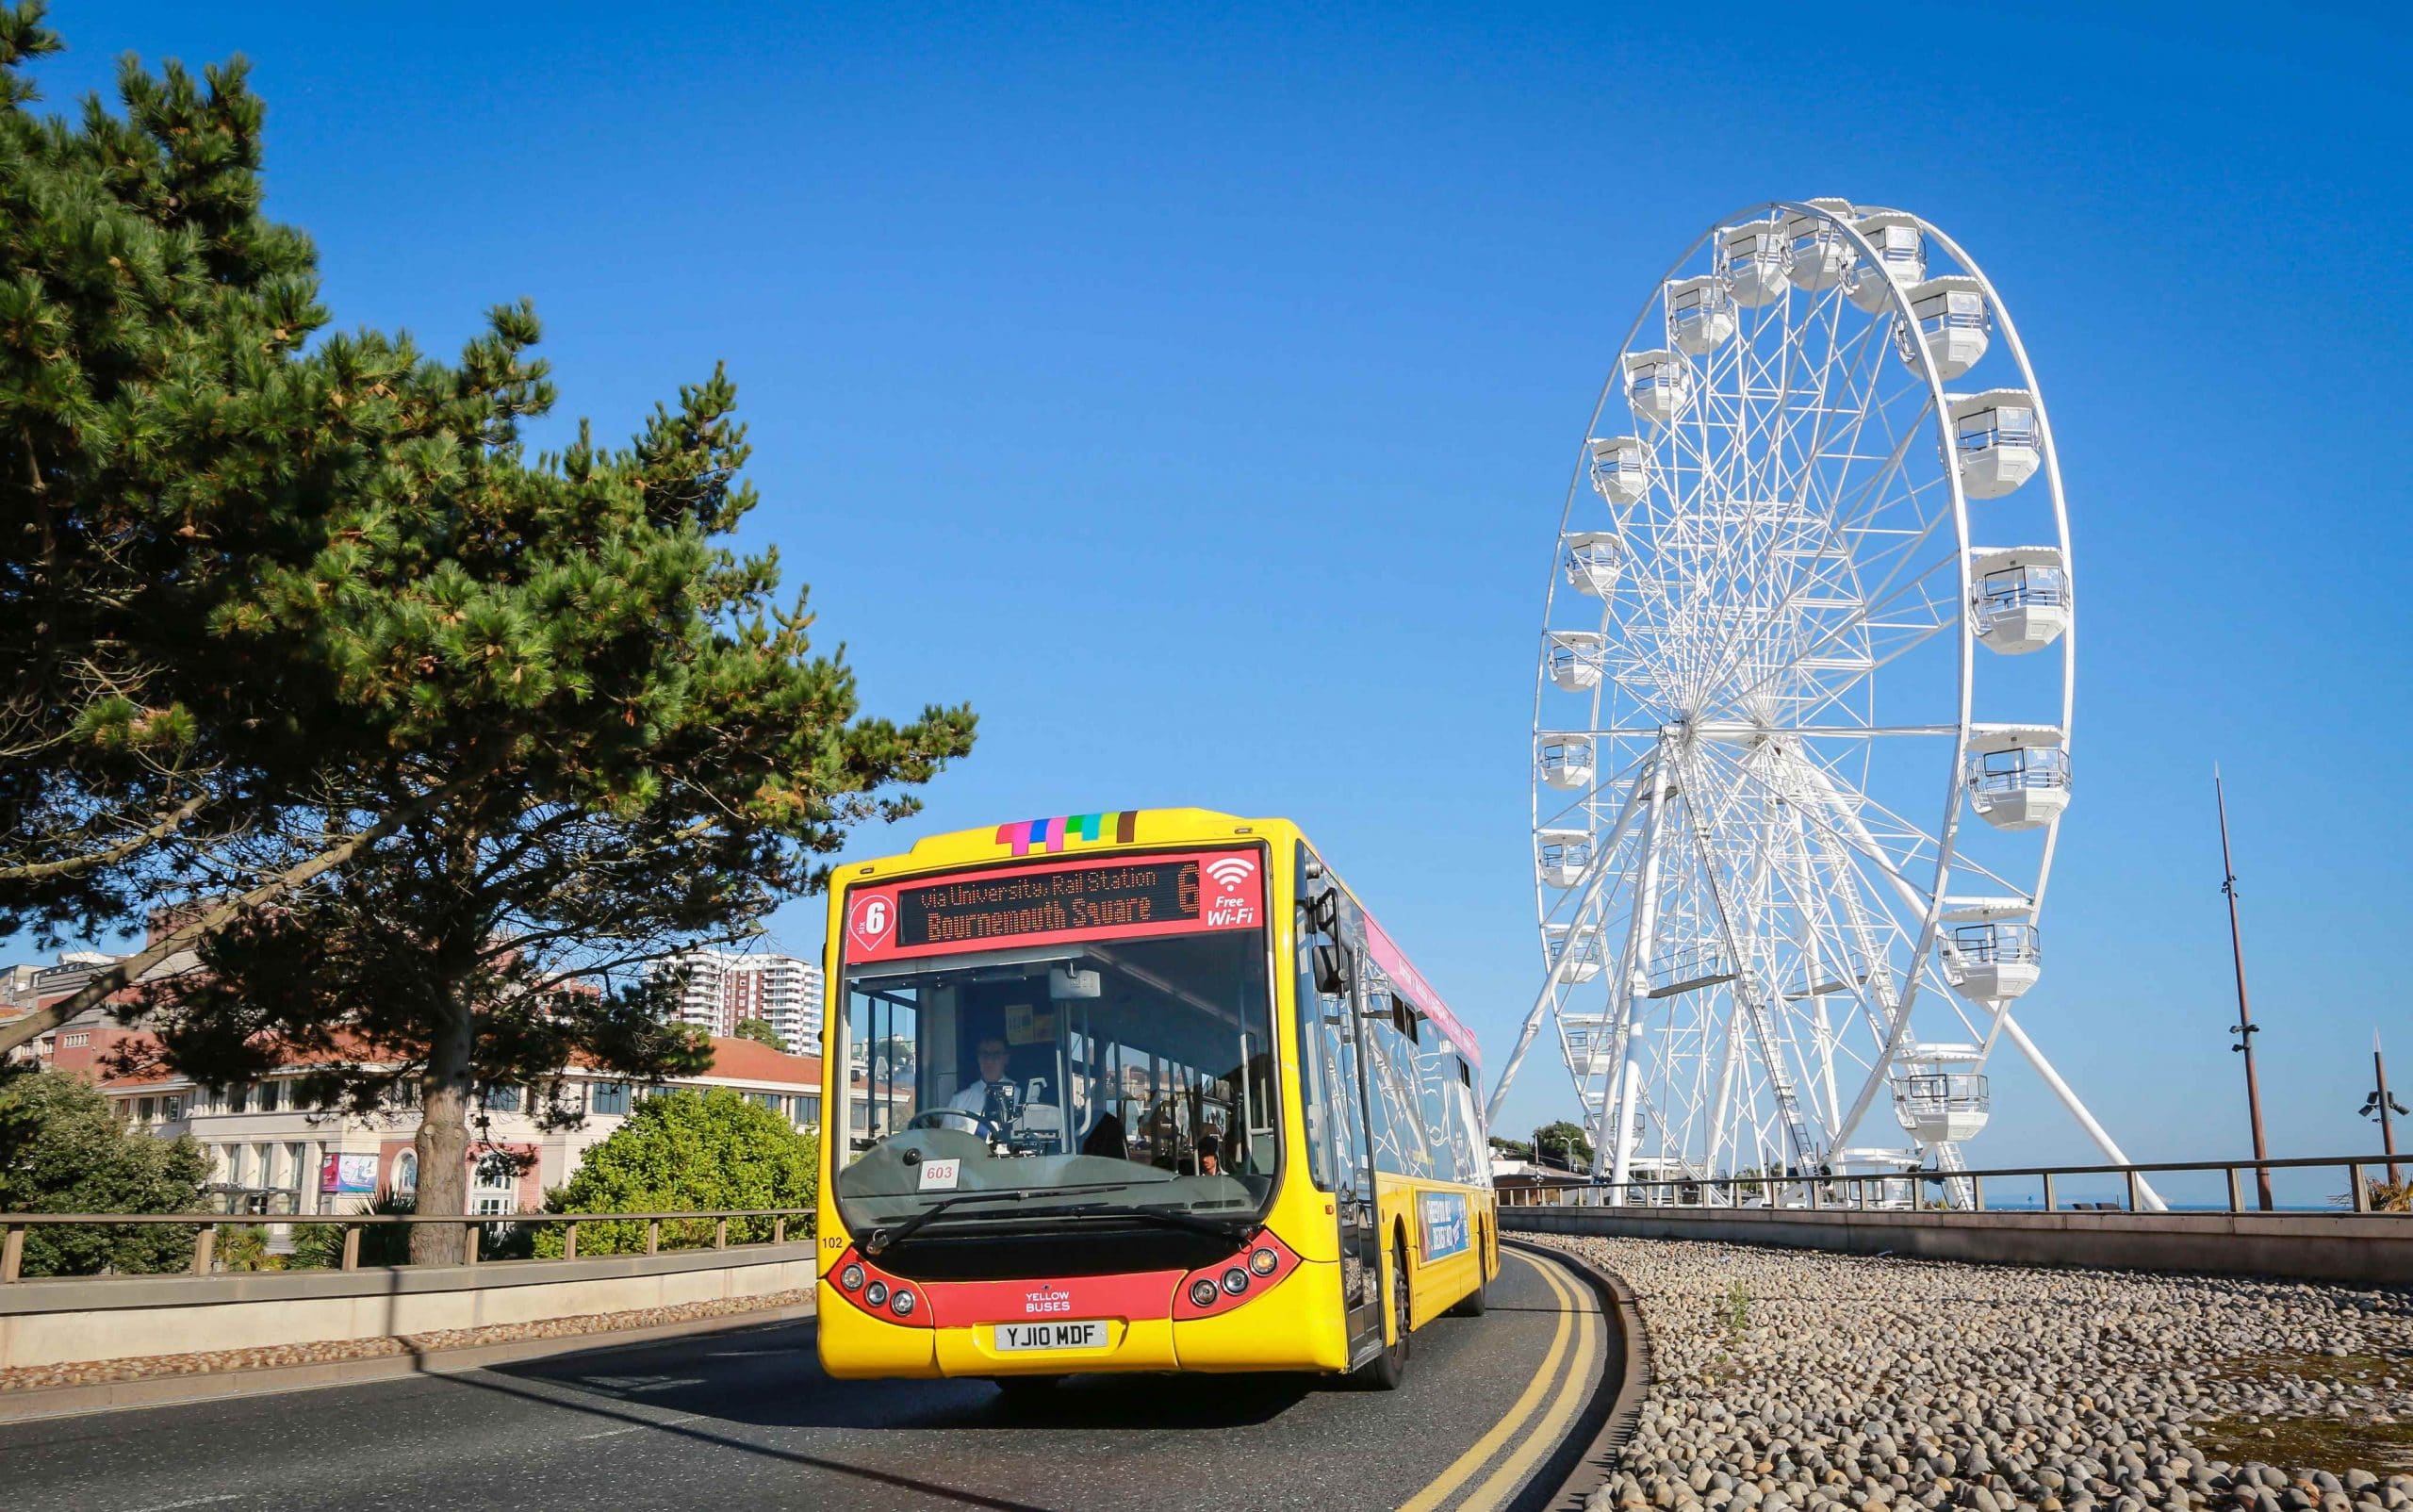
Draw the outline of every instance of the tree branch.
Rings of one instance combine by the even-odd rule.
[[[106,849],[81,856],[49,862],[0,866],[0,881],[20,883],[72,874],[113,863],[172,833],[205,804],[206,794],[192,797],[156,824]]]
[[[371,826],[234,898],[178,925],[140,951],[98,972],[72,995],[22,1019],[0,1026],[0,1056],[99,1004],[172,955],[220,929],[247,911],[267,903],[351,860],[359,851],[428,813],[485,775],[483,767],[410,800]]]

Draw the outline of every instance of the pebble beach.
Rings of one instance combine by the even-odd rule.
[[[2253,1512],[2391,1512],[2413,1507],[2413,1290],[2208,1277],[2034,1269],[1783,1251],[1699,1242],[1553,1236],[1551,1241],[1621,1277],[1634,1291],[1647,1332],[1651,1379],[1638,1425],[1590,1508],[1732,1512],[1957,1506],[1991,1512],[2179,1512],[2200,1507]]]

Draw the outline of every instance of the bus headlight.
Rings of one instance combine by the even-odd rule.
[[[851,1291],[861,1290],[864,1280],[864,1271],[860,1263],[850,1263],[839,1274],[839,1283],[843,1289]]]
[[[1221,1278],[1223,1291],[1233,1296],[1238,1296],[1245,1290],[1249,1283],[1249,1277],[1246,1272],[1237,1266],[1225,1271]]]
[[[1217,1300],[1218,1290],[1215,1281],[1210,1278],[1201,1277],[1192,1284],[1190,1294],[1192,1305],[1203,1308],[1213,1306]]]
[[[1272,1249],[1260,1248],[1253,1252],[1249,1260],[1250,1269],[1260,1277],[1271,1275],[1279,1264],[1278,1257]]]
[[[891,1309],[895,1315],[902,1317],[911,1316],[915,1305],[915,1295],[909,1290],[900,1289],[894,1293],[890,1303]]]
[[[889,1294],[889,1290],[884,1282],[875,1280],[870,1283],[863,1292],[864,1300],[870,1307],[878,1307],[887,1302]]]

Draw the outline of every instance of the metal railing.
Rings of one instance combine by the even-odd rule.
[[[464,1229],[463,1264],[480,1264],[481,1234],[490,1229],[511,1232],[522,1227],[565,1227],[563,1260],[578,1259],[581,1228],[602,1224],[645,1224],[645,1255],[661,1254],[665,1224],[713,1224],[712,1242],[673,1248],[727,1250],[731,1220],[769,1219],[772,1230],[768,1241],[742,1241],[735,1248],[785,1245],[790,1223],[800,1220],[800,1232],[811,1234],[815,1215],[812,1208],[783,1208],[576,1214],[534,1212],[461,1216],[356,1214],[273,1215],[262,1223],[209,1213],[138,1214],[0,1213],[0,1285],[21,1283],[26,1232],[34,1228],[74,1227],[184,1226],[196,1229],[189,1266],[178,1268],[199,1277],[213,1274],[220,1229],[268,1226],[340,1226],[343,1232],[337,1270],[358,1271],[361,1235],[366,1229],[392,1225],[440,1224]],[[177,1272],[121,1272],[78,1279],[140,1279]]]
[[[2320,1169],[2344,1173],[2349,1182],[2343,1201],[2331,1208],[2287,1209],[2289,1217],[2377,1213],[2371,1173],[2413,1165],[2413,1153],[2273,1159],[2006,1168],[1978,1171],[1929,1170],[1827,1175],[1780,1174],[1718,1177],[1681,1176],[1617,1182],[1588,1182],[1546,1189],[1537,1206],[1627,1207],[1816,1211],[1916,1210],[1922,1203],[1903,1200],[1900,1193],[1932,1188],[1938,1208],[1946,1190],[1964,1193],[1966,1205],[1955,1210],[2133,1213],[2148,1210],[2142,1199],[2150,1175],[2219,1173],[2225,1178],[2227,1214],[2252,1213],[2243,1192],[2246,1173]],[[2120,1202],[2062,1204],[2059,1189],[2067,1179],[2104,1176],[2121,1177],[2125,1194]],[[1990,1181],[1999,1196],[2005,1184],[2035,1182],[2042,1206],[1987,1207]]]

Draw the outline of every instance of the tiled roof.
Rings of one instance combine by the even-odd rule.
[[[818,1088],[821,1080],[821,1063],[819,1058],[790,1055],[764,1044],[747,1039],[714,1036],[711,1041],[714,1061],[706,1075],[715,1078],[771,1084],[788,1084],[806,1089]]]

